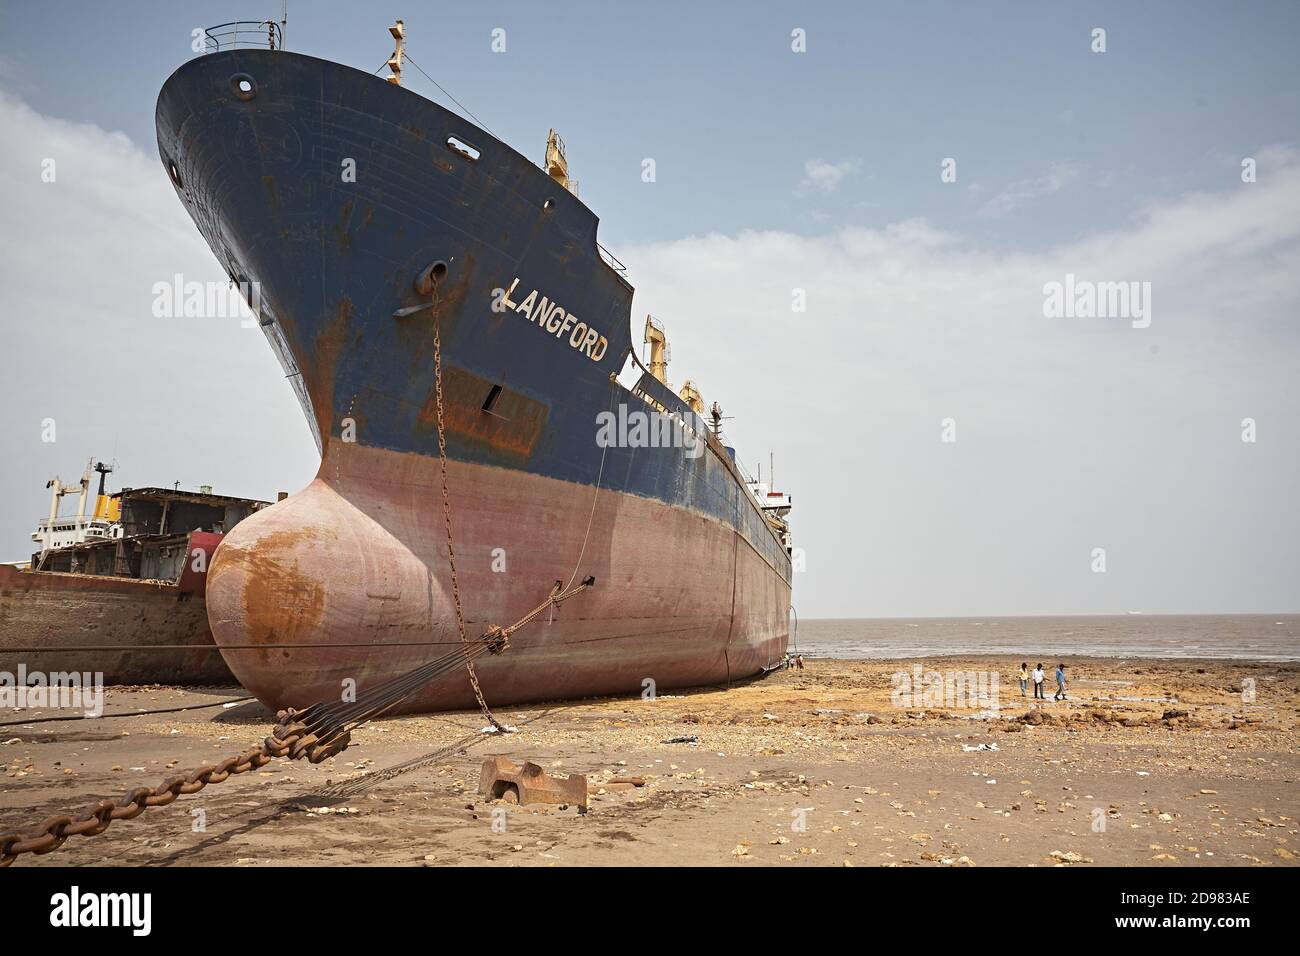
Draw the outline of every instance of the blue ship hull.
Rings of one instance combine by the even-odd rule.
[[[434,389],[434,328],[440,326],[447,445],[464,601],[471,626],[508,623],[543,599],[554,580],[595,574],[598,588],[482,666],[488,699],[502,702],[695,683],[753,674],[781,660],[788,630],[791,559],[726,452],[678,397],[647,373],[630,391],[614,380],[632,351],[630,312],[633,289],[600,253],[595,214],[540,168],[483,130],[408,90],[348,67],[283,51],[241,50],[198,57],[178,69],[161,90],[156,114],[160,156],[185,207],[232,280],[257,288],[262,325],[300,399],[323,457],[314,485],[236,527],[219,550],[209,575],[208,600],[214,635],[235,675],[268,703],[305,703],[349,676],[364,682],[390,676],[430,653],[419,640],[455,638],[438,475],[438,436]],[[692,425],[704,448],[601,446],[597,415],[620,408],[663,410]],[[469,694],[462,674],[424,693],[413,708],[460,706]]]

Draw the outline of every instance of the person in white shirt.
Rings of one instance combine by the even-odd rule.
[[[1042,664],[1038,663],[1035,667],[1031,675],[1034,686],[1034,695],[1035,699],[1045,699],[1044,684],[1045,675]]]

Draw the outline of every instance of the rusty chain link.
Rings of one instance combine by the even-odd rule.
[[[149,808],[169,805],[179,796],[197,793],[211,783],[220,783],[232,776],[258,768],[278,757],[297,759],[306,756],[311,763],[319,763],[345,749],[351,740],[346,732],[322,744],[319,736],[295,718],[298,712],[291,708],[278,713],[278,723],[261,744],[214,764],[204,764],[187,773],[168,778],[152,789],[141,787],[127,791],[116,803],[109,799],[100,800],[76,817],[65,815],[52,816],[26,835],[14,833],[0,835],[0,867],[7,867],[23,853],[45,854],[59,848],[71,836],[90,836],[102,834],[114,820],[133,819]]]

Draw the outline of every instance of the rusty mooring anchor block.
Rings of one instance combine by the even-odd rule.
[[[568,804],[577,806],[580,813],[586,813],[588,804],[588,783],[585,775],[574,774],[567,777],[551,776],[540,766],[528,760],[521,767],[502,755],[485,760],[481,772],[479,790],[490,799],[513,799],[520,804],[541,803],[557,805]]]

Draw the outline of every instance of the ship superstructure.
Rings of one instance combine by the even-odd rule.
[[[119,516],[117,504],[106,492],[106,477],[114,470],[111,466],[91,458],[78,484],[67,485],[56,475],[45,486],[51,490],[51,502],[48,517],[39,521],[31,537],[33,542],[37,543],[41,554],[57,549],[89,541],[103,540],[120,536]],[[60,515],[62,497],[73,493],[79,493],[77,512],[74,516]],[[99,484],[93,514],[87,515],[86,511],[92,471],[99,473]]]

